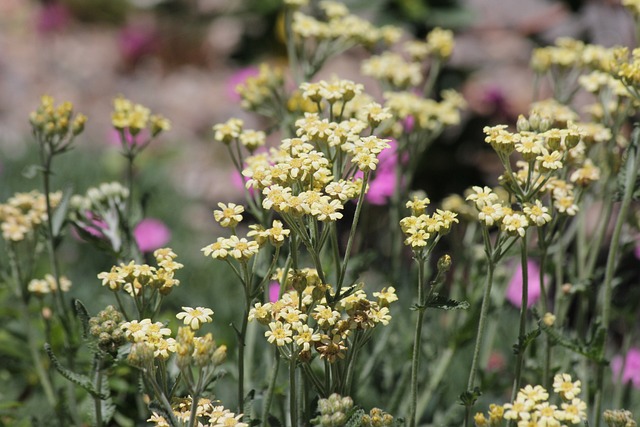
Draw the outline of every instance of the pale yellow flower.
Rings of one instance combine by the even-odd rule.
[[[212,318],[213,312],[211,309],[203,307],[198,307],[194,308],[188,307],[181,307],[184,311],[177,314],[176,319],[183,320],[184,324],[190,326],[194,330],[198,330],[203,323],[212,322]]]

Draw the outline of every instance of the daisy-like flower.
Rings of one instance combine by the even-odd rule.
[[[554,375],[554,381],[553,385],[554,389],[554,392],[558,393],[563,399],[569,401],[577,397],[577,396],[581,391],[581,382],[582,381],[578,380],[573,383],[571,375],[565,373]]]
[[[596,166],[593,163],[590,159],[586,159],[581,168],[578,169],[572,173],[570,177],[570,181],[573,182],[582,187],[588,186],[591,183],[600,179],[600,169]]]
[[[329,307],[324,305],[317,305],[314,310],[315,311],[311,316],[317,321],[319,326],[324,328],[325,327],[333,326],[340,318],[340,312],[333,310]]]
[[[192,307],[181,307],[184,311],[177,314],[176,318],[183,321],[185,325],[189,325],[193,330],[197,330],[200,328],[201,324],[211,322],[212,320],[213,311],[211,309],[202,307],[190,308]]]
[[[551,405],[547,402],[543,402],[537,405],[536,405],[534,414],[537,419],[540,426],[553,427],[560,427],[561,424],[559,420],[561,419],[562,412],[558,410],[557,405]]]
[[[498,196],[494,193],[492,189],[488,187],[473,186],[471,189],[472,193],[467,196],[466,199],[468,201],[473,201],[478,209],[478,210],[482,210],[483,207],[488,206],[495,204],[498,200]]]
[[[520,399],[516,399],[512,404],[510,403],[504,405],[504,419],[513,420],[529,420],[531,416],[530,412],[533,406],[533,402],[529,400]]]
[[[228,255],[228,249],[230,248],[226,241],[227,239],[219,236],[216,242],[205,247],[201,249],[205,256],[210,256],[215,259],[225,259]]]
[[[535,403],[545,401],[548,399],[549,395],[547,391],[543,387],[539,385],[533,386],[527,385],[518,392],[518,396],[525,400],[530,400]]]
[[[574,197],[569,195],[563,195],[559,197],[555,197],[554,206],[560,213],[564,213],[570,216],[575,216],[577,213],[579,208],[575,203]]]
[[[517,234],[521,237],[525,237],[526,229],[529,224],[526,216],[520,213],[514,212],[504,216],[502,220],[501,226],[503,230],[513,235]]]
[[[385,307],[398,300],[398,298],[395,292],[395,288],[391,286],[387,287],[389,288],[385,287],[379,292],[374,292],[372,297],[378,298],[378,303],[381,307]]]
[[[294,338],[296,343],[301,350],[302,351],[309,351],[312,343],[320,341],[321,335],[317,333],[307,325],[305,324],[296,328],[297,334]]]
[[[244,124],[242,120],[235,118],[230,118],[227,122],[219,124],[214,125],[213,129],[215,133],[213,138],[217,141],[223,142],[224,144],[228,144],[234,139],[239,137],[242,130]]]
[[[338,211],[344,208],[342,204],[338,199],[331,200],[327,197],[323,197],[316,203],[312,206],[311,213],[313,215],[320,221],[327,222],[332,222],[342,218],[344,216]]]
[[[563,165],[562,160],[562,153],[558,151],[549,151],[543,148],[541,155],[537,156],[535,160],[538,160],[543,170],[551,171],[560,169]]]
[[[428,205],[430,204],[430,199],[427,197],[420,197],[420,195],[414,195],[412,199],[406,203],[406,207],[411,210],[413,216],[418,216],[424,214]]]
[[[253,241],[249,241],[245,238],[239,238],[235,235],[225,240],[225,241],[229,248],[228,249],[229,255],[236,259],[241,261],[245,261],[249,259],[258,253],[260,248],[257,242]]]
[[[244,207],[233,203],[223,204],[225,203],[217,203],[221,210],[214,210],[214,219],[223,227],[234,227],[243,220],[242,214],[244,211]]]
[[[486,226],[491,227],[497,222],[498,222],[504,217],[505,213],[502,204],[497,204],[487,205],[482,208],[478,214],[479,221],[483,222]]]
[[[265,336],[269,343],[274,343],[278,346],[283,346],[287,344],[292,342],[292,334],[291,325],[287,323],[283,323],[279,321],[271,322],[269,325],[270,330],[265,332]]]
[[[587,406],[585,402],[578,398],[575,398],[570,401],[572,402],[563,403],[561,404],[562,412],[562,420],[567,421],[573,424],[579,424],[582,420],[586,419],[586,412]]]
[[[113,266],[110,272],[104,272],[100,273],[97,277],[102,280],[102,286],[108,286],[110,290],[115,291],[119,290],[121,286],[125,283],[124,277],[117,267]]]
[[[548,212],[548,208],[542,205],[541,200],[536,200],[534,204],[528,204],[524,206],[523,210],[524,212],[532,223],[540,227],[551,221],[552,218]]]

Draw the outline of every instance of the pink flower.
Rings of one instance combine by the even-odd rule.
[[[147,141],[149,136],[149,133],[147,129],[142,130],[134,137],[129,133],[128,129],[124,129],[125,139],[130,146],[136,144],[141,144]],[[109,144],[120,147],[122,144],[120,134],[120,132],[114,129],[110,129],[110,131],[107,140]]]
[[[374,205],[385,205],[396,189],[396,168],[398,163],[397,146],[397,142],[392,139],[389,142],[390,147],[382,151],[378,156],[379,162],[373,178],[369,182],[369,190],[365,197],[368,202]],[[363,178],[362,172],[358,172],[355,176],[357,178]]]
[[[36,18],[36,30],[41,34],[45,34],[58,31],[64,29],[68,24],[70,20],[70,15],[69,11],[65,5],[55,2],[48,2],[50,3],[45,3],[39,11]]]
[[[533,261],[527,261],[528,277],[528,297],[527,306],[528,308],[537,302],[541,295],[540,274],[539,265]],[[521,307],[522,303],[523,283],[522,265],[519,263],[507,287],[506,294],[507,300],[516,307]]]
[[[118,38],[118,47],[123,58],[129,62],[134,62],[136,61],[145,55],[151,53],[155,50],[156,42],[156,37],[155,32],[152,28],[148,28],[143,26],[130,26],[121,29]]]
[[[138,223],[134,229],[133,234],[139,248],[142,252],[149,252],[162,247],[168,243],[171,237],[170,231],[166,225],[158,219],[147,218]]]
[[[242,175],[236,170],[235,169],[232,173],[231,180],[232,185],[244,193],[243,189],[248,179]],[[248,190],[251,196],[253,196],[254,192],[253,186],[252,188],[251,186]]]
[[[240,102],[241,99],[239,94],[237,93],[236,88],[239,85],[244,83],[247,79],[247,78],[255,76],[259,74],[259,69],[255,67],[248,67],[239,70],[230,76],[227,82],[227,97],[231,100],[235,102]]]
[[[624,360],[624,368],[621,379],[624,384],[631,382],[632,386],[636,389],[640,389],[640,348],[635,347],[630,349],[629,349]],[[623,357],[619,355],[613,358],[611,363],[614,379],[617,382],[621,372],[623,363]]]
[[[86,220],[91,223],[86,225],[78,227],[85,232],[93,236],[101,239],[105,237],[103,231],[108,225],[105,221],[101,219],[91,211],[86,211],[85,214]],[[80,241],[84,241],[84,240],[76,229],[75,226],[72,230],[72,236],[76,239]]]
[[[275,302],[279,300],[280,284],[276,281],[274,281],[269,284],[269,302]]]

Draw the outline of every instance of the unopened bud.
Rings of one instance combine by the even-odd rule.
[[[518,118],[517,120],[516,127],[518,132],[529,131],[530,131],[531,128],[528,120],[521,114]]]
[[[447,254],[446,254],[439,258],[437,265],[438,271],[440,273],[445,273],[449,271],[451,267],[452,261],[451,256]]]
[[[548,312],[544,314],[543,319],[544,324],[549,327],[553,326],[556,320],[556,316],[553,314],[549,312]]]

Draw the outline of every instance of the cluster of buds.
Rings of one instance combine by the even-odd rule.
[[[636,427],[637,425],[632,413],[627,410],[605,410],[603,414],[603,418],[609,427]]]
[[[51,154],[62,152],[69,147],[72,142],[74,137],[80,134],[84,129],[87,117],[80,113],[74,115],[72,102],[64,102],[55,106],[53,98],[45,95],[41,97],[41,102],[38,108],[30,114],[30,122],[34,133],[39,142],[45,146]]]
[[[311,420],[311,424],[322,427],[343,427],[347,422],[354,403],[351,397],[343,397],[336,393],[335,393],[324,399],[319,399],[318,404],[318,410],[320,414],[315,419]]]
[[[264,63],[260,65],[258,74],[247,78],[243,83],[238,85],[235,89],[241,99],[241,106],[248,111],[254,111],[269,115],[281,108],[280,101],[282,97],[284,80],[282,69],[271,67]]]
[[[0,227],[3,239],[12,242],[19,242],[30,236],[34,236],[34,232],[43,222],[47,221],[46,199],[44,195],[35,190],[28,193],[17,193],[12,197],[8,199],[6,203],[0,205]],[[62,199],[62,192],[49,193],[49,200],[52,208],[57,207]]]
[[[368,414],[363,415],[361,422],[361,427],[392,427],[395,423],[394,417],[390,414],[378,408],[372,408]]]
[[[107,306],[104,310],[100,311],[98,315],[89,319],[89,333],[97,340],[98,348],[114,357],[118,350],[126,341],[125,334],[121,327],[123,323],[124,319],[123,315],[116,309],[112,306]]]

